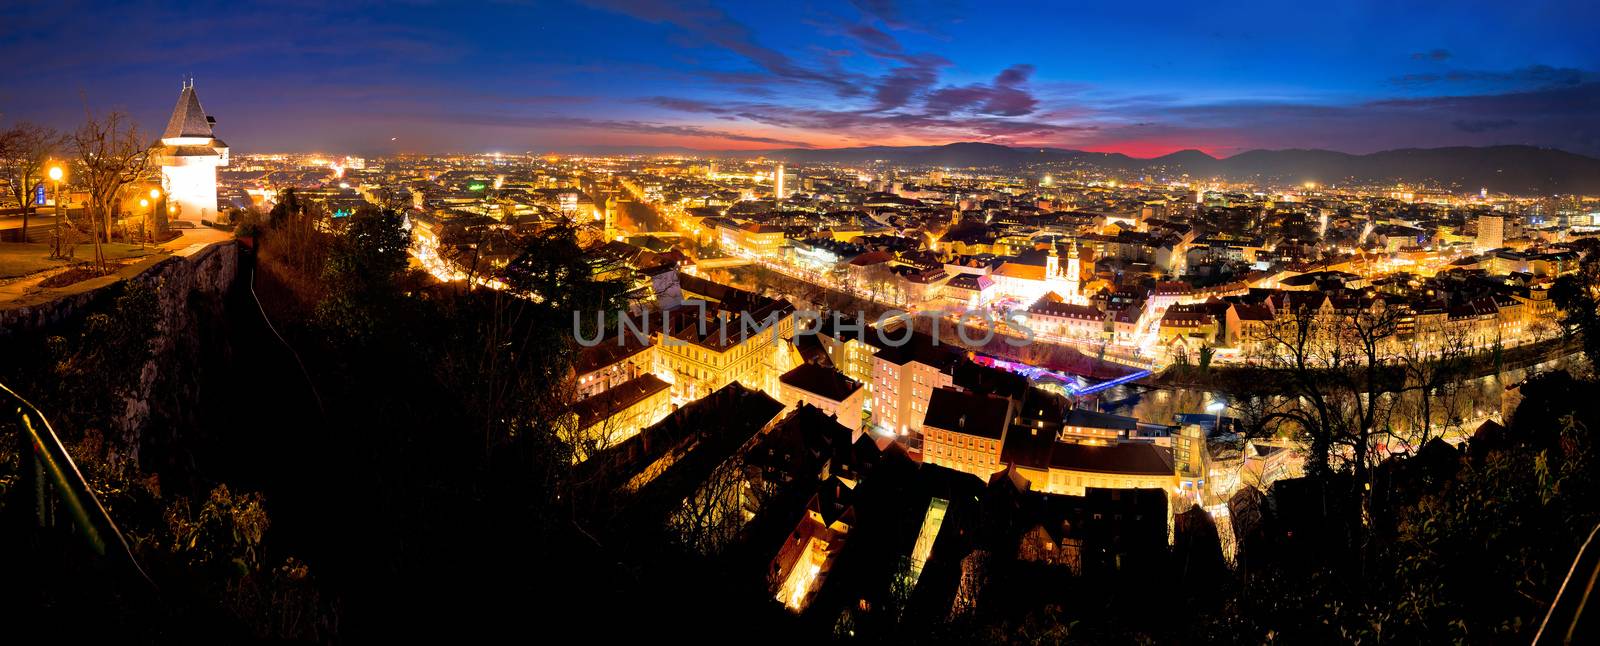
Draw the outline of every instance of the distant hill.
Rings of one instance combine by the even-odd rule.
[[[731,153],[746,156],[758,155],[800,163],[864,163],[880,159],[894,164],[963,167],[1016,167],[1043,162],[1079,162],[1107,169],[1162,174],[1187,174],[1198,177],[1283,183],[1434,182],[1465,192],[1484,187],[1491,191],[1524,194],[1574,193],[1600,194],[1600,159],[1554,149],[1523,146],[1457,147],[1391,150],[1362,155],[1315,149],[1251,150],[1220,160],[1197,150],[1185,150],[1150,159],[1137,159],[1118,153],[1099,153],[1057,148],[1026,148],[971,142],[933,146],[880,146],[832,149],[788,149]]]
[[[879,160],[908,165],[957,166],[1005,166],[1044,161],[1056,161],[1063,158],[1059,149],[1018,148],[985,143],[968,142],[934,146],[876,146],[834,149],[787,149],[761,152],[764,156],[804,163],[862,163]]]

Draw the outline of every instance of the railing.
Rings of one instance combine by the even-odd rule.
[[[1556,598],[1534,639],[1534,645],[1592,643],[1600,634],[1600,624],[1595,621],[1582,623],[1585,611],[1590,611],[1590,618],[1595,620],[1600,609],[1600,595],[1595,594],[1597,584],[1600,580],[1600,545],[1596,545],[1596,536],[1600,534],[1598,525],[1587,538],[1557,593]]]
[[[123,535],[91,489],[44,415],[28,401],[5,385],[0,383],[0,401],[4,401],[4,412],[9,419],[0,418],[0,429],[15,425],[19,475],[15,495],[8,505],[17,505],[28,523],[40,529],[58,527],[63,520],[69,521],[76,534],[82,538],[93,553],[109,560],[116,566],[124,567],[146,583],[151,582],[134,557]]]

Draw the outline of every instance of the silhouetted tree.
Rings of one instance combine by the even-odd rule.
[[[397,289],[400,276],[406,268],[410,236],[398,212],[363,206],[349,217],[342,234],[335,239],[322,272],[322,281],[327,294],[318,306],[317,314],[323,325],[335,333],[355,337],[363,336],[384,323],[382,313],[393,307],[398,299]]]
[[[87,113],[85,123],[71,135],[80,171],[77,183],[89,189],[88,227],[95,243],[96,262],[102,272],[106,270],[106,260],[101,243],[109,241],[110,225],[118,206],[122,191],[128,185],[144,177],[150,162],[150,149],[138,127],[124,112],[112,111],[101,118]]]
[[[30,215],[34,211],[33,198],[36,188],[45,181],[46,166],[63,142],[61,135],[54,129],[32,123],[20,122],[0,133],[0,177],[9,181],[8,187],[12,197],[17,200],[22,213],[21,240],[26,241]]]
[[[614,312],[627,305],[627,292],[631,286],[626,268],[587,252],[579,245],[577,228],[567,225],[558,225],[529,240],[522,253],[508,264],[502,274],[513,292],[567,315],[573,313]],[[593,316],[583,316],[589,322]]]
[[[1590,362],[1591,369],[1600,371],[1600,250],[1592,250],[1583,255],[1577,272],[1559,277],[1550,290],[1550,298],[1563,312],[1561,320],[1567,334],[1578,334],[1582,341],[1584,353]]]

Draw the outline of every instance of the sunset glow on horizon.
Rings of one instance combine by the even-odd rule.
[[[320,2],[288,12],[248,3],[197,13],[180,4],[62,3],[24,15],[4,42],[30,64],[2,81],[5,118],[57,123],[90,107],[127,109],[147,128],[156,128],[181,77],[193,74],[215,111],[232,119],[232,145],[253,152],[296,152],[319,148],[359,154],[616,149],[757,150],[983,142],[1156,156],[1193,148],[1221,158],[1256,148],[1324,148],[1358,153],[1403,147],[1526,144],[1600,155],[1600,47],[1582,31],[1598,17],[1594,5],[1525,3],[1447,12],[1363,3],[1318,8],[1254,2],[1216,8],[1157,2],[1131,21],[1122,7],[924,5],[875,0],[799,6],[750,3],[590,0],[467,8],[418,2],[377,11]],[[90,24],[72,22],[87,12],[101,17]]]

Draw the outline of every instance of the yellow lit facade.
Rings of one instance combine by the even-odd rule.
[[[1004,468],[1000,461],[1003,439],[994,439],[956,431],[940,429],[929,426],[923,428],[923,462],[968,473],[985,478]]]
[[[935,389],[952,385],[952,377],[938,368],[913,360],[901,365],[876,356],[872,359],[873,370],[871,378],[873,407],[872,411],[874,424],[898,434],[922,431],[928,404]]]
[[[1017,473],[1030,481],[1033,490],[1054,494],[1083,496],[1088,488],[1125,489],[1156,489],[1170,491],[1179,486],[1179,480],[1175,473],[1152,474],[1107,473],[1084,470],[1052,467],[1046,470],[1018,467]]]

